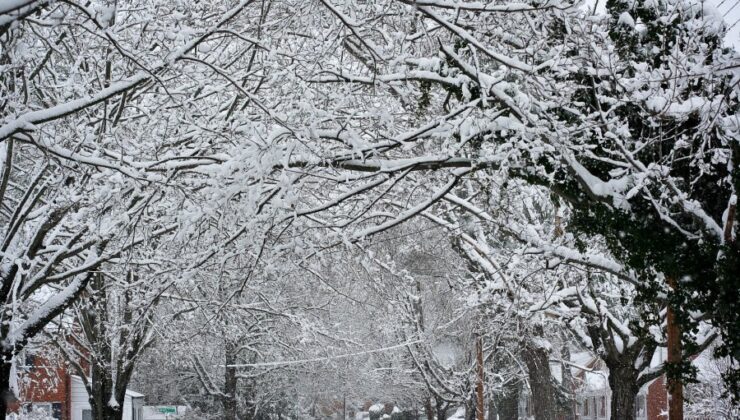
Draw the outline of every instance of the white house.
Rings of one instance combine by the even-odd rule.
[[[17,369],[17,382],[20,386],[17,391],[17,399],[10,403],[6,415],[11,419],[16,419],[24,414],[32,411],[45,413],[49,417],[55,420],[84,420],[91,419],[92,413],[87,392],[82,379],[71,373],[69,368],[59,356],[49,352],[39,351],[34,353],[26,352]],[[123,420],[142,420],[143,394],[127,390],[123,404]]]
[[[88,394],[82,380],[79,376],[70,375],[71,380],[70,395],[70,416],[71,420],[92,420],[92,411],[89,403]],[[130,390],[126,390],[125,399],[123,405],[123,420],[143,420],[143,415],[144,395]]]

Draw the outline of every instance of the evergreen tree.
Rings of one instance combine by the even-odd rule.
[[[726,70],[733,66],[734,52],[721,46],[724,33],[721,19],[716,19],[700,2],[680,0],[611,0],[607,2],[609,35],[602,46],[579,52],[584,64],[575,76],[578,84],[568,111],[562,111],[562,119],[581,128],[569,146],[577,162],[559,169],[553,186],[571,200],[573,213],[569,228],[587,236],[604,237],[611,253],[632,270],[641,283],[638,293],[643,309],[642,329],[646,334],[649,325],[659,323],[658,312],[666,301],[675,312],[682,331],[683,361],[666,366],[670,377],[692,376],[687,355],[695,352],[699,320],[689,314],[700,313],[722,332],[722,345],[718,347],[719,355],[740,358],[740,307],[740,247],[735,239],[736,226],[733,222],[740,179],[737,171],[740,148],[738,140],[738,82]],[[740,395],[740,371],[733,369],[725,375],[734,396]],[[676,288],[666,287],[669,281],[675,281]]]

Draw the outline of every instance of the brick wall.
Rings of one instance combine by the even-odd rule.
[[[40,355],[28,360],[34,364],[25,363],[25,366],[17,368],[19,375],[19,399],[9,407],[9,412],[18,412],[25,404],[40,403],[61,404],[61,420],[70,420],[70,395],[71,389],[70,378],[63,364],[56,360],[48,360]]]
[[[667,391],[665,379],[665,376],[661,376],[649,385],[646,399],[647,411],[647,420],[666,420],[667,416],[661,414],[667,413],[668,408],[667,401]]]

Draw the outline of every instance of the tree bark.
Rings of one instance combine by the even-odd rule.
[[[650,362],[658,344],[650,336],[639,338],[629,345],[627,336],[621,337],[624,345],[618,346],[614,338],[620,334],[609,321],[605,321],[599,316],[591,319],[587,328],[592,345],[609,370],[609,384],[612,392],[611,411],[611,420],[633,420],[635,416],[635,403],[640,387],[663,374],[663,369],[653,370],[651,374],[643,375],[639,374],[650,367]],[[651,355],[646,358],[642,355]]]
[[[228,366],[236,364],[236,352],[235,345],[232,343],[227,341],[225,348],[225,372],[224,393],[225,395],[222,401],[224,412],[224,420],[238,420],[237,403],[237,399],[236,395],[237,391],[237,383],[236,368]]]
[[[90,363],[91,367],[90,378],[82,376],[83,381],[89,380],[88,395],[93,420],[121,420],[124,400],[112,394],[116,391],[112,375],[113,364],[111,343],[109,341],[107,325],[109,317],[108,297],[103,276],[98,273],[93,275],[89,283],[91,293],[89,297],[89,306],[83,310],[81,320],[82,329],[91,347]],[[111,407],[110,401],[114,399],[119,404],[115,407]],[[125,389],[123,393],[125,399]]]
[[[566,401],[562,405],[563,414],[565,420],[576,420],[577,402],[575,396],[575,391],[576,387],[574,379],[572,376],[571,369],[569,365],[565,363],[561,363],[562,380],[562,384],[565,394]],[[561,351],[562,359],[564,361],[570,361],[571,356],[568,345],[564,345]]]
[[[92,416],[93,420],[122,420],[123,416],[123,406],[125,402],[126,385],[119,389],[118,381],[114,381],[109,368],[100,365],[100,363],[92,362],[92,375],[89,400],[91,406]],[[116,403],[115,407],[110,404],[114,399]]]
[[[635,404],[636,398],[639,388],[637,385],[637,379],[634,374],[634,370],[629,366],[620,367],[614,366],[609,366],[609,384],[612,391],[611,414],[611,420],[635,420]]]
[[[482,338],[477,336],[476,343],[477,378],[476,391],[476,416],[477,420],[484,420],[484,374],[483,357]]]
[[[437,419],[438,420],[446,420],[446,415],[449,405],[441,398],[435,396],[436,413]]]
[[[474,391],[471,395],[470,399],[466,400],[464,405],[465,411],[465,420],[477,420],[477,399]]]
[[[14,397],[13,393],[10,389],[11,374],[12,366],[11,361],[7,356],[3,356],[1,361],[2,365],[0,368],[0,420],[5,420],[8,408]]]
[[[496,410],[495,409],[498,419],[494,418],[489,420],[518,420],[518,405],[520,392],[519,391],[519,385],[513,387],[508,391],[502,394],[498,393],[495,400]]]
[[[111,406],[111,392],[113,388],[112,380],[111,376],[101,369],[97,368],[93,368],[92,391],[92,395],[90,396],[92,416],[93,420],[122,420],[123,414],[123,407],[125,395],[125,390],[123,393],[123,399],[113,395],[118,405],[114,407]]]
[[[491,398],[489,398],[488,403],[488,419],[491,420],[496,420],[496,413],[494,400]]]
[[[670,303],[669,303],[666,314],[667,324],[667,364],[674,366],[679,366],[682,360],[681,330],[674,311]],[[680,378],[675,378],[669,377],[667,384],[669,396],[668,406],[668,420],[683,420],[683,384]],[[677,286],[676,279],[668,276],[667,281],[670,287],[675,290]]]
[[[431,396],[429,399],[428,397],[425,403],[425,409],[427,420],[434,420],[434,410],[432,406],[431,400]]]
[[[557,390],[554,385],[549,364],[548,351],[531,343],[526,343],[522,351],[522,355],[528,370],[529,381],[531,389],[531,394],[537,398],[532,398],[532,404],[534,416],[537,420],[556,420],[558,412],[557,406],[556,395]]]

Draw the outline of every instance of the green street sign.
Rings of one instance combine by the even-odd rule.
[[[177,412],[177,408],[172,406],[162,406],[157,408],[160,413],[169,414],[176,414]]]

